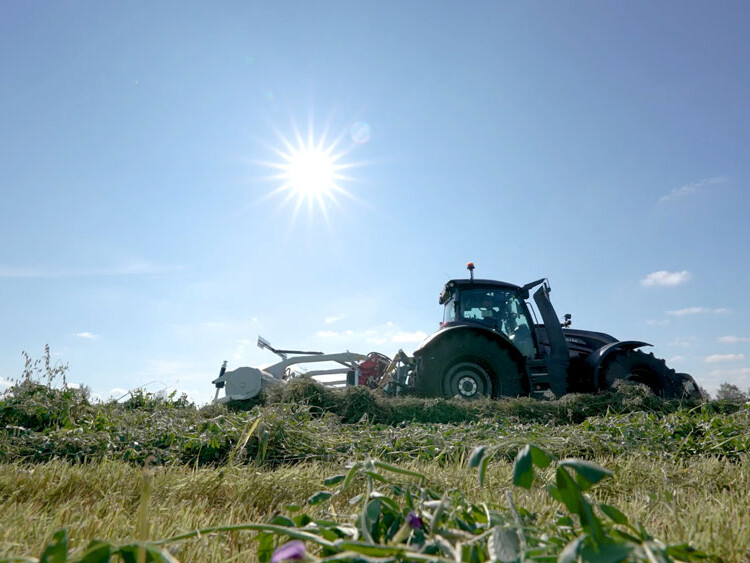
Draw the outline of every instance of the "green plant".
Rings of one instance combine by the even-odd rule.
[[[537,446],[529,444],[519,451],[513,465],[513,485],[529,490],[536,478],[535,468],[542,470],[552,468],[555,482],[546,482],[544,486],[548,494],[565,508],[556,521],[557,533],[546,535],[546,545],[537,538],[528,535],[524,529],[521,513],[528,516],[528,512],[515,509],[511,492],[507,493],[509,507],[515,516],[516,526],[513,531],[518,537],[518,549],[511,560],[547,560],[549,555],[556,554],[558,563],[572,563],[579,560],[597,562],[640,561],[686,561],[706,559],[707,555],[692,548],[688,544],[668,545],[655,539],[641,526],[634,526],[622,512],[613,506],[592,500],[586,493],[595,485],[604,479],[612,476],[611,472],[590,461],[571,458],[559,460]],[[469,459],[469,466],[477,468],[480,485],[486,485],[486,469],[495,452],[483,446],[474,449]]]
[[[25,359],[22,375],[4,392],[0,402],[0,424],[23,430],[40,431],[51,428],[68,428],[76,425],[76,417],[87,412],[91,406],[88,400],[88,389],[68,386],[66,377],[68,365],[59,363],[53,365],[49,346],[46,345],[42,359],[33,360],[27,352],[22,353]]]

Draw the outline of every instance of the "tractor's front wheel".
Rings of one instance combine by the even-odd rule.
[[[492,384],[491,377],[487,370],[475,360],[468,359],[449,366],[445,372],[443,380],[443,384],[444,396],[451,397],[457,396],[463,399],[472,400],[481,397],[487,397],[492,396]]]
[[[604,369],[604,388],[611,388],[617,380],[621,380],[643,384],[650,388],[655,395],[668,399],[683,398],[684,394],[682,380],[678,378],[674,370],[667,367],[665,361],[654,357],[654,355],[635,350],[620,351],[610,360]]]
[[[528,385],[522,368],[513,357],[508,349],[496,341],[494,335],[467,330],[445,335],[440,341],[434,343],[434,348],[428,356],[430,378],[437,387],[434,394],[449,398],[457,397],[462,399],[471,400],[483,397],[515,397],[528,394]]]

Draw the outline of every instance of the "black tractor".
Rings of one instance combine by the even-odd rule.
[[[456,279],[447,281],[438,301],[445,308],[440,329],[421,344],[414,354],[414,368],[408,380],[411,391],[424,396],[458,397],[468,399],[483,397],[561,396],[567,393],[590,393],[611,388],[616,381],[623,380],[647,385],[656,395],[666,398],[700,399],[698,386],[690,375],[676,372],[666,366],[665,362],[638,349],[651,344],[638,341],[620,341],[605,333],[572,329],[570,314],[560,321],[549,299],[550,286],[545,278],[520,286],[493,280],[474,279],[474,265],[469,263],[470,279]],[[538,286],[533,298],[542,322],[538,320],[529,299],[530,291]]]

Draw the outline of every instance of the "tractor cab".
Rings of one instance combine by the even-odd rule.
[[[444,313],[442,327],[447,327],[459,324],[476,324],[504,334],[526,358],[533,359],[538,355],[538,348],[534,334],[534,322],[529,309],[522,296],[521,288],[507,283],[488,280],[451,280],[446,285],[441,297],[441,302],[444,306]]]

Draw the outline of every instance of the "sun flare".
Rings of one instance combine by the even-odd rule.
[[[328,222],[328,209],[330,205],[340,207],[340,196],[354,199],[353,195],[342,186],[343,182],[352,181],[352,177],[344,174],[344,170],[357,166],[357,163],[344,161],[344,156],[355,146],[362,143],[352,136],[352,147],[340,149],[344,134],[329,142],[325,133],[316,139],[311,129],[306,138],[295,132],[295,143],[278,133],[283,149],[270,147],[278,159],[274,162],[261,162],[266,166],[275,169],[278,173],[269,179],[281,183],[268,196],[273,196],[281,194],[285,195],[283,203],[293,201],[294,205],[293,219],[302,207],[306,206],[311,217],[314,210],[318,210]]]

